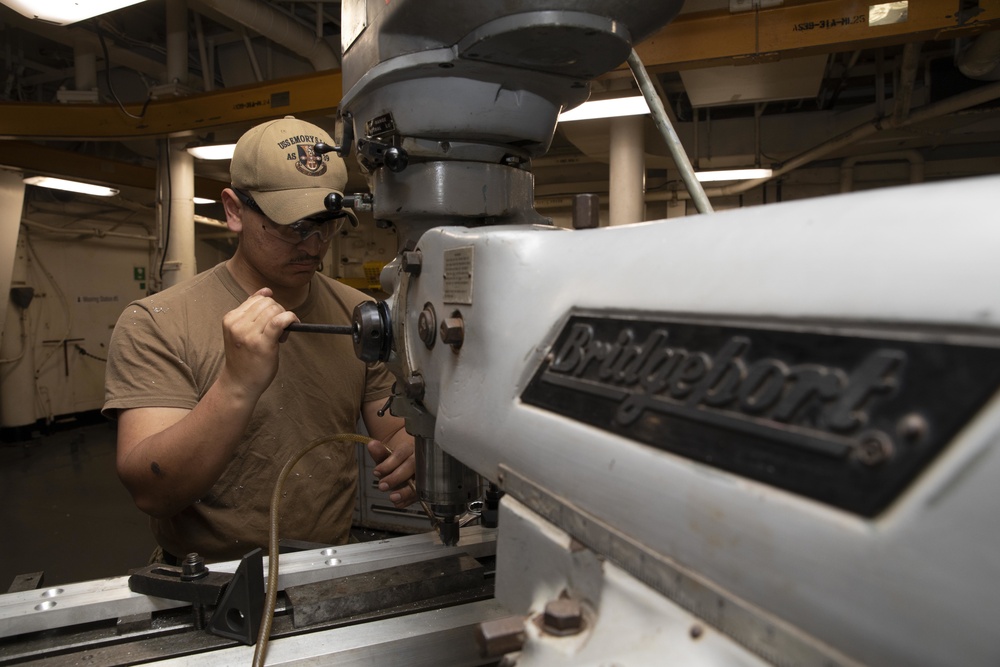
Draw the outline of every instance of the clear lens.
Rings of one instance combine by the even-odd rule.
[[[300,220],[287,225],[279,225],[268,218],[253,199],[246,193],[238,189],[232,188],[242,203],[264,217],[266,221],[263,228],[267,233],[288,243],[297,244],[305,241],[314,234],[320,237],[321,242],[326,242],[338,231],[342,228],[347,215],[335,217],[316,216]]]
[[[332,236],[337,231],[342,227],[345,217],[319,219],[309,218],[297,221],[288,225],[279,225],[268,219],[264,227],[268,233],[286,242],[294,244],[302,243],[314,235],[318,235],[321,242],[327,242]]]
[[[329,240],[333,234],[342,227],[344,218],[342,216],[338,218],[331,218],[319,219],[309,218],[297,221],[287,227],[292,230],[304,241],[314,234],[319,235],[321,241],[325,242]]]

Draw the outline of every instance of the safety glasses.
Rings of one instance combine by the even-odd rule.
[[[303,242],[313,235],[319,236],[321,242],[326,242],[342,228],[346,215],[332,217],[327,214],[320,214],[302,219],[287,225],[280,225],[269,219],[252,197],[238,189],[232,188],[242,203],[265,218],[263,228],[265,232],[274,237],[291,244],[298,244]]]

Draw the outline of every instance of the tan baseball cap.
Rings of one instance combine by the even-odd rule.
[[[347,172],[343,160],[334,153],[318,154],[314,147],[319,141],[334,146],[329,134],[313,124],[288,116],[252,127],[237,141],[230,168],[232,186],[249,194],[268,218],[278,224],[287,225],[307,217],[325,212],[324,198],[333,191],[342,194],[347,181]]]

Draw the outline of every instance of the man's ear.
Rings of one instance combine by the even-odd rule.
[[[232,189],[226,188],[221,192],[222,201],[226,215],[226,223],[229,230],[235,233],[240,233],[242,230],[242,218],[244,207]]]

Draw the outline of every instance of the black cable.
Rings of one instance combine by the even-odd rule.
[[[98,356],[88,352],[88,351],[78,344],[74,347],[81,355],[95,359],[106,363],[107,359]]]
[[[126,109],[114,90],[111,79],[111,66],[109,52],[103,32],[97,19],[90,19],[97,33],[102,49],[105,61],[105,76],[110,95],[118,105],[122,112],[129,117],[134,119],[141,120],[144,116],[148,106],[152,98],[151,94],[148,95],[138,116],[131,113]]]
[[[169,140],[165,140],[161,143],[164,153],[164,160],[166,175],[166,195],[163,199],[163,208],[164,214],[161,219],[164,229],[164,242],[158,274],[161,286],[163,283],[163,270],[170,239],[170,207],[172,188],[170,169],[170,152]]]

